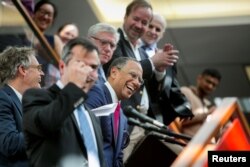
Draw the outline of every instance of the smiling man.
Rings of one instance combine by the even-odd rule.
[[[7,47],[0,55],[0,84],[2,87],[0,90],[0,120],[1,124],[0,129],[0,166],[17,167],[28,167],[28,162],[27,157],[25,151],[25,146],[24,137],[22,129],[22,124],[23,116],[21,100],[24,92],[25,91],[30,88],[40,88],[41,76],[44,75],[41,65],[38,62],[35,56],[35,52],[33,49],[25,47]]]
[[[103,70],[103,65],[109,62],[111,59],[116,48],[117,44],[117,43],[119,40],[119,34],[113,26],[105,23],[99,23],[92,25],[89,29],[87,35],[88,38],[93,41],[93,43],[97,46],[100,53],[99,58],[100,58],[100,62],[101,64],[98,70],[98,79],[96,83],[103,83],[107,80]]]
[[[96,84],[90,92],[88,93],[89,97],[86,103],[90,108],[95,108],[106,105],[106,104],[117,103],[117,108],[113,114],[106,116],[100,117],[101,122],[101,126],[104,139],[104,154],[108,167],[119,167],[123,166],[123,150],[129,142],[129,137],[127,124],[127,120],[122,111],[120,107],[120,101],[126,99],[130,98],[140,87],[143,83],[142,74],[143,73],[141,65],[138,61],[132,58],[124,57],[120,57],[113,61],[109,69],[107,82],[100,84]]]

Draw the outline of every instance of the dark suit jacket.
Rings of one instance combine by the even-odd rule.
[[[120,39],[117,45],[117,47],[115,51],[111,60],[106,65],[105,63],[103,67],[105,71],[106,73],[107,71],[107,70],[113,60],[119,57],[131,57],[136,58],[132,49],[129,43],[125,38],[123,33],[121,29],[118,29],[118,31],[120,35]],[[145,82],[149,81],[151,79],[153,75],[153,71],[151,63],[146,53],[143,49],[139,48],[140,55],[141,57],[141,61],[140,61],[143,71],[143,78]],[[140,106],[142,94],[143,87],[146,85],[142,85],[144,86],[141,86],[140,91],[138,91],[130,98],[126,100],[122,100],[122,104],[123,108],[127,106],[127,105],[131,105],[133,107],[138,110]]]
[[[141,86],[141,89],[135,93],[132,97],[127,100],[122,100],[122,106],[125,107],[128,105],[130,105],[136,109],[139,110],[142,94],[143,86],[147,87],[149,98],[149,106],[148,115],[154,118],[154,110],[158,110],[162,112],[163,118],[164,123],[168,125],[171,122],[178,116],[189,117],[193,115],[188,109],[183,111],[179,114],[181,112],[176,112],[176,108],[180,105],[185,104],[187,101],[184,95],[180,91],[178,82],[176,78],[176,66],[172,67],[171,70],[167,70],[166,75],[162,81],[157,81],[154,75],[151,63],[148,58],[147,54],[143,49],[139,48],[139,50],[142,60],[140,61],[143,69],[143,78],[145,81],[145,85]],[[115,58],[123,56],[126,57],[131,57],[136,58],[131,47],[127,40],[125,38],[123,33],[121,29],[117,29],[120,35],[120,39],[118,43],[117,47],[110,62],[109,62],[103,66],[105,71],[107,72],[108,67]],[[172,80],[165,82],[167,79],[168,75]],[[167,86],[162,89],[157,89],[163,85]]]
[[[181,93],[180,88],[178,81],[176,77],[177,70],[176,69],[176,64],[172,67],[167,69],[166,74],[164,78],[161,82],[155,82],[154,80],[155,76],[151,81],[149,81],[147,86],[150,96],[155,98],[150,99],[154,107],[154,110],[159,110],[159,112],[161,112],[163,119],[164,124],[168,125],[173,121],[174,121],[176,117],[185,118],[194,116],[193,115],[191,111],[191,110],[184,106],[189,103],[187,99],[183,93]]]
[[[101,123],[102,132],[104,137],[104,153],[108,166],[109,167],[122,167],[123,165],[123,154],[122,150],[126,147],[129,141],[127,127],[127,120],[121,109],[120,116],[119,129],[118,133],[117,138],[115,141],[114,130],[114,114],[112,114],[108,116],[104,116],[100,117]],[[95,108],[106,105],[107,104],[111,104],[112,100],[111,95],[106,85],[104,84],[96,84],[88,93],[89,98],[87,99],[86,104],[89,108]]]
[[[87,95],[73,83],[68,83],[62,90],[55,84],[46,90],[42,89],[31,89],[25,92],[23,97],[24,125],[25,138],[27,143],[27,154],[32,165],[36,167],[44,167],[61,166],[60,163],[64,160],[72,158],[79,159],[84,163],[86,163],[87,157],[86,149],[83,143],[78,125],[74,115],[74,109],[84,102]],[[97,143],[101,167],[106,166],[104,161],[102,147],[103,149],[101,129],[95,116],[90,112],[89,114],[92,121]]]
[[[28,165],[27,157],[25,151],[25,147],[24,136],[22,130],[22,117],[23,115],[22,110],[22,106],[20,101],[15,93],[12,88],[7,85],[4,85],[0,90],[0,167],[27,167]]]

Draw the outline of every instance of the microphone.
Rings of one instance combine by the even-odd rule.
[[[188,144],[184,143],[183,143],[179,141],[173,139],[173,138],[166,136],[168,135],[163,135],[159,133],[155,132],[151,132],[148,134],[156,137],[160,139],[162,139],[166,142],[174,144],[177,144],[181,146],[185,146]]]
[[[135,125],[141,127],[145,129],[154,131],[160,133],[170,136],[171,136],[182,139],[190,141],[188,140],[191,140],[191,137],[186,135],[180,134],[175,133],[170,131],[166,129],[160,128],[153,125],[142,123],[139,121],[133,118],[129,117],[128,120],[128,124],[133,125]]]
[[[182,146],[186,146],[186,144],[175,140],[174,138],[168,136],[163,132],[165,131],[161,131],[160,128],[147,124],[139,122],[139,121],[133,118],[128,118],[128,123],[131,125],[135,125],[143,128],[147,130],[152,130],[155,132],[150,132],[149,134],[154,136],[160,139],[162,139],[167,142],[175,144],[178,144]]]
[[[151,123],[156,126],[159,127],[167,129],[167,126],[160,122],[149,117],[145,115],[140,113],[131,106],[128,106],[123,109],[125,110],[123,110],[125,115],[129,117],[139,118],[141,120],[145,122],[147,122]]]

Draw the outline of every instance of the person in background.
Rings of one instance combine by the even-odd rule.
[[[57,9],[55,5],[55,4],[48,0],[39,0],[35,5],[33,19],[40,31],[44,34],[45,34],[46,30],[52,26],[56,18],[57,14]],[[53,49],[55,49],[56,53],[59,55],[61,54],[62,48],[63,47],[62,42],[58,36],[54,35],[45,35],[45,37]]]
[[[64,166],[75,167],[81,166],[106,167],[103,155],[102,133],[101,130],[100,125],[94,114],[87,109],[84,104],[87,98],[87,93],[94,84],[98,77],[97,70],[100,64],[98,48],[88,39],[76,38],[68,42],[64,47],[62,55],[62,59],[59,63],[59,66],[61,77],[56,83],[47,89],[30,89],[24,93],[23,100],[23,105],[24,117],[23,121],[25,138],[27,145],[27,153],[30,163],[33,167],[58,166]]]
[[[77,25],[73,23],[66,23],[59,27],[58,31],[57,29],[57,34],[59,38],[60,38],[63,43],[64,46],[69,40],[79,37],[79,29]]]
[[[41,88],[40,84],[41,78],[44,74],[41,66],[38,62],[35,56],[35,52],[33,49],[26,47],[7,47],[0,55],[0,109],[0,167],[28,167],[29,165],[27,157],[25,150],[26,150],[22,123],[23,119],[22,104],[21,102],[23,93],[30,88]]]
[[[98,69],[98,79],[96,83],[102,83],[106,82],[106,78],[105,74],[103,70],[103,65],[109,62],[111,59],[113,55],[115,48],[116,50],[117,43],[119,40],[119,34],[114,27],[108,24],[104,23],[99,23],[92,25],[89,29],[87,35],[88,38],[93,41],[94,44],[98,47],[100,54],[100,59],[101,65]]]
[[[206,120],[210,114],[214,111],[216,107],[206,98],[210,95],[215,91],[219,84],[221,80],[221,75],[219,71],[215,69],[204,69],[202,73],[197,76],[196,85],[197,86],[188,86],[190,87],[184,86],[180,88],[182,92],[187,98],[191,104],[191,108],[194,115],[195,116],[191,119],[185,119],[181,121],[180,120],[181,125],[181,129],[183,133],[191,136],[194,136],[197,132],[201,126]]]
[[[35,5],[34,13],[33,15],[33,19],[39,29],[44,35],[50,45],[55,51],[57,55],[61,55],[63,44],[59,37],[56,35],[49,35],[45,34],[46,30],[48,30],[53,24],[57,15],[57,9],[55,5],[51,1],[47,0],[39,0]],[[42,86],[45,87],[51,86],[54,83],[60,78],[60,74],[58,68],[52,63],[53,59],[49,57],[47,53],[41,45],[36,38],[32,39],[29,40],[33,41],[34,46],[38,51],[38,59],[39,63],[43,64],[43,70],[45,73],[45,77],[42,82]]]
[[[100,117],[103,136],[104,146],[104,154],[108,167],[123,167],[123,149],[128,145],[129,141],[129,137],[127,120],[120,106],[121,100],[127,99],[131,97],[140,87],[143,83],[142,74],[142,69],[141,65],[138,61],[133,58],[127,57],[119,57],[112,62],[109,69],[107,82],[97,85],[97,83],[89,93],[88,92],[89,97],[86,103],[91,109],[95,108],[109,104],[113,103],[117,103],[117,106],[115,110],[112,114],[108,116],[104,116]]]
[[[179,83],[176,76],[177,74],[176,62],[174,65],[169,67],[165,70],[165,75],[161,82],[150,82],[148,91],[151,97],[157,97],[152,99],[152,103],[154,115],[157,119],[167,125],[168,125],[178,117],[184,118],[193,116],[190,109],[190,105],[186,97],[181,93]],[[166,35],[165,32],[167,25],[165,18],[161,15],[155,13],[145,33],[141,38],[142,42],[142,48],[145,50],[149,57],[151,57],[157,53],[159,49],[157,45],[164,35]],[[173,48],[172,44],[166,44],[164,45]],[[182,108],[182,110],[178,110],[177,108]],[[169,48],[164,48],[167,49]]]

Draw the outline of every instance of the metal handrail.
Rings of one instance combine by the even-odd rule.
[[[13,3],[23,17],[25,21],[26,21],[30,28],[34,33],[35,35],[47,52],[50,58],[52,58],[53,61],[51,63],[58,67],[58,62],[59,64],[60,57],[50,45],[46,39],[43,34],[37,26],[26,9],[23,5],[20,0],[12,0]]]

